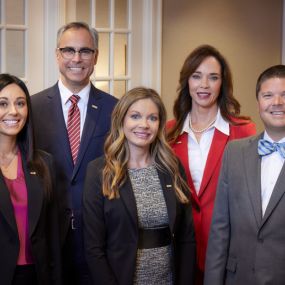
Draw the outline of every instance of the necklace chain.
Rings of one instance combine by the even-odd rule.
[[[191,130],[195,133],[202,133],[209,129],[215,122],[216,121],[216,117],[204,128],[201,130],[199,130],[195,129],[192,125],[192,121],[191,116],[190,114],[189,122],[189,126]]]
[[[17,154],[14,154],[12,158],[7,161],[9,162],[5,163],[0,163],[0,166],[3,172],[4,169],[4,171],[8,170],[8,169],[12,164],[12,163],[15,159],[17,156]]]

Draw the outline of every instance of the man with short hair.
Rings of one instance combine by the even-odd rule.
[[[85,172],[88,163],[103,154],[103,145],[110,126],[111,113],[117,100],[112,96],[96,88],[90,81],[90,77],[97,62],[98,54],[98,35],[96,30],[81,22],[72,22],[59,29],[57,36],[56,56],[60,74],[58,82],[52,87],[32,96],[33,117],[35,130],[36,146],[52,154],[55,160],[57,180],[57,193],[61,238],[63,249],[63,278],[64,284],[73,285],[71,284],[81,285],[90,284],[83,248],[81,212],[81,203]]]
[[[220,175],[207,252],[205,277],[204,285],[240,284],[261,285],[270,284],[279,285],[284,284],[285,280],[284,262],[285,258],[285,168],[284,164],[285,156],[285,65],[276,65],[265,70],[258,78],[256,89],[256,94],[260,116],[266,130],[258,136],[232,142],[228,146],[224,154],[221,175]]]

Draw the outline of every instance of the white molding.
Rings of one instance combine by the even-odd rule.
[[[143,46],[142,51],[142,84],[148,87],[155,88],[159,93],[161,90],[161,53],[162,31],[162,0],[143,0],[142,13],[142,38],[142,42]]]
[[[156,44],[155,48],[156,62],[155,75],[156,73],[155,80],[155,88],[160,95],[161,89],[161,72],[162,44],[162,0],[157,0],[156,15],[155,14],[156,24]]]
[[[153,7],[153,1],[151,0],[143,0],[142,14],[142,37],[143,35],[142,44],[143,44],[142,49],[142,84],[149,87],[152,87],[152,60],[153,52],[152,54],[153,43],[153,39],[152,35],[153,33],[152,29]]]
[[[283,0],[283,10],[282,25],[282,64],[285,64],[285,0]]]
[[[57,80],[59,76],[58,74],[58,70],[56,62],[55,54],[57,29],[61,26],[63,10],[61,10],[62,5],[65,5],[64,1],[60,0],[45,0],[44,7],[44,14],[45,18],[44,27],[44,89],[54,84]]]
[[[43,89],[44,83],[44,20],[44,0],[29,0],[28,4],[27,19],[27,24],[28,28],[27,33],[27,45],[26,74],[26,78],[24,78],[31,95]]]

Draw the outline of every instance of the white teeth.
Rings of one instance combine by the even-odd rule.
[[[203,93],[199,92],[198,94],[197,92],[198,96],[202,97],[206,97],[210,95],[210,93]]]
[[[70,67],[69,69],[73,71],[80,71],[84,68],[80,67]]]
[[[5,124],[10,126],[15,125],[18,123],[18,120],[3,120],[3,121]]]
[[[276,112],[271,112],[272,114],[277,115],[284,115],[284,112],[280,111],[274,111]]]

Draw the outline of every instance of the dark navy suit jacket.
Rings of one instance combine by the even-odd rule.
[[[107,134],[109,132],[111,120],[111,113],[117,101],[116,98],[96,88],[91,84],[86,117],[82,135],[78,157],[75,166],[73,164],[67,131],[62,110],[61,99],[57,83],[50,88],[32,96],[32,105],[34,126],[35,130],[36,146],[41,149],[45,150],[54,156],[56,168],[59,216],[62,243],[64,243],[70,224],[72,211],[75,217],[75,226],[78,228],[76,232],[79,245],[83,245],[82,239],[81,222],[81,209],[83,185],[87,164],[92,160],[102,155],[104,142]],[[84,262],[83,251],[83,247],[77,251],[78,256],[76,258],[79,263]]]

